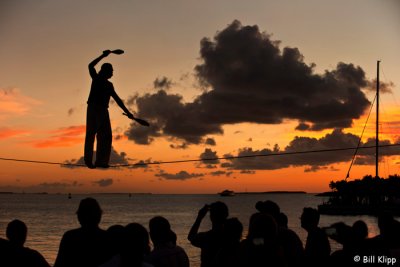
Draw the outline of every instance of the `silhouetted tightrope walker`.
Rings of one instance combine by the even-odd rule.
[[[95,66],[104,58],[112,54],[122,55],[124,51],[120,49],[114,50],[106,50],[98,57],[91,62],[88,67],[92,82],[90,92],[87,103],[86,133],[84,151],[84,161],[86,166],[91,169],[96,168],[110,168],[109,164],[112,144],[112,132],[110,119],[108,109],[110,98],[111,96],[124,112],[125,113],[122,114],[144,126],[149,126],[148,122],[141,119],[135,118],[125,105],[114,89],[113,85],[109,80],[113,75],[113,66],[109,63],[104,63],[101,67],[100,71],[97,73]],[[96,159],[95,163],[93,165],[93,149],[95,139],[97,140]]]

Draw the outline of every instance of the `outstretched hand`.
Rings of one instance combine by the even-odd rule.
[[[107,57],[111,52],[111,50],[104,50],[103,52],[103,56]]]
[[[130,113],[123,113],[123,115],[125,115],[129,118],[133,120],[135,119],[135,118],[132,113],[128,112]]]

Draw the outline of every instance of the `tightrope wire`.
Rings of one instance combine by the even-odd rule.
[[[110,168],[114,168],[129,167],[133,168],[136,167],[144,167],[148,165],[174,164],[180,163],[197,162],[209,161],[222,160],[229,160],[251,158],[262,157],[281,156],[296,155],[300,154],[323,153],[345,151],[349,150],[364,149],[369,149],[377,147],[373,144],[372,146],[354,147],[339,148],[327,149],[313,150],[303,151],[283,152],[279,153],[259,154],[249,155],[233,156],[219,157],[199,159],[178,160],[168,161],[143,162],[132,164],[124,164],[110,165]],[[74,163],[64,162],[65,163],[44,161],[21,159],[0,157],[0,160],[7,161],[21,162],[28,163],[44,164],[55,165],[61,165],[67,167],[87,167],[83,164]],[[379,145],[379,148],[395,147],[400,146],[400,144],[388,144],[384,145]]]

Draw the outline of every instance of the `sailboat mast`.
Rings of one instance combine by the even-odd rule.
[[[379,71],[380,61],[377,61],[377,79],[376,86],[377,90],[376,97],[376,137],[376,165],[375,163],[376,171],[376,175],[375,175],[378,179],[379,175],[379,134],[379,84],[380,86],[379,77]]]

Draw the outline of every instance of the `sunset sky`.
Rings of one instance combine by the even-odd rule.
[[[269,0],[245,1],[228,0],[208,1],[152,0],[146,1],[4,0],[0,5],[0,157],[53,162],[82,163],[85,133],[86,103],[91,83],[87,64],[107,49],[124,49],[124,55],[111,55],[100,63],[109,62],[114,66],[114,76],[110,79],[119,95],[134,114],[150,122],[152,127],[146,128],[130,121],[114,102],[109,107],[114,138],[111,164],[132,164],[140,162],[157,162],[313,150],[356,146],[375,94],[376,62],[381,59],[381,138],[385,144],[400,143],[400,2],[396,0],[276,1]],[[331,153],[169,164],[155,164],[139,167],[102,170],[0,160],[0,191],[68,193],[113,192],[188,193],[214,193],[227,189],[239,191],[301,190],[309,192],[328,191],[329,181],[344,179],[354,151]],[[380,176],[400,173],[399,146],[382,150]],[[360,150],[360,155],[352,169],[350,179],[355,179],[374,172],[374,150]],[[373,146],[375,115],[373,111],[361,143]]]

